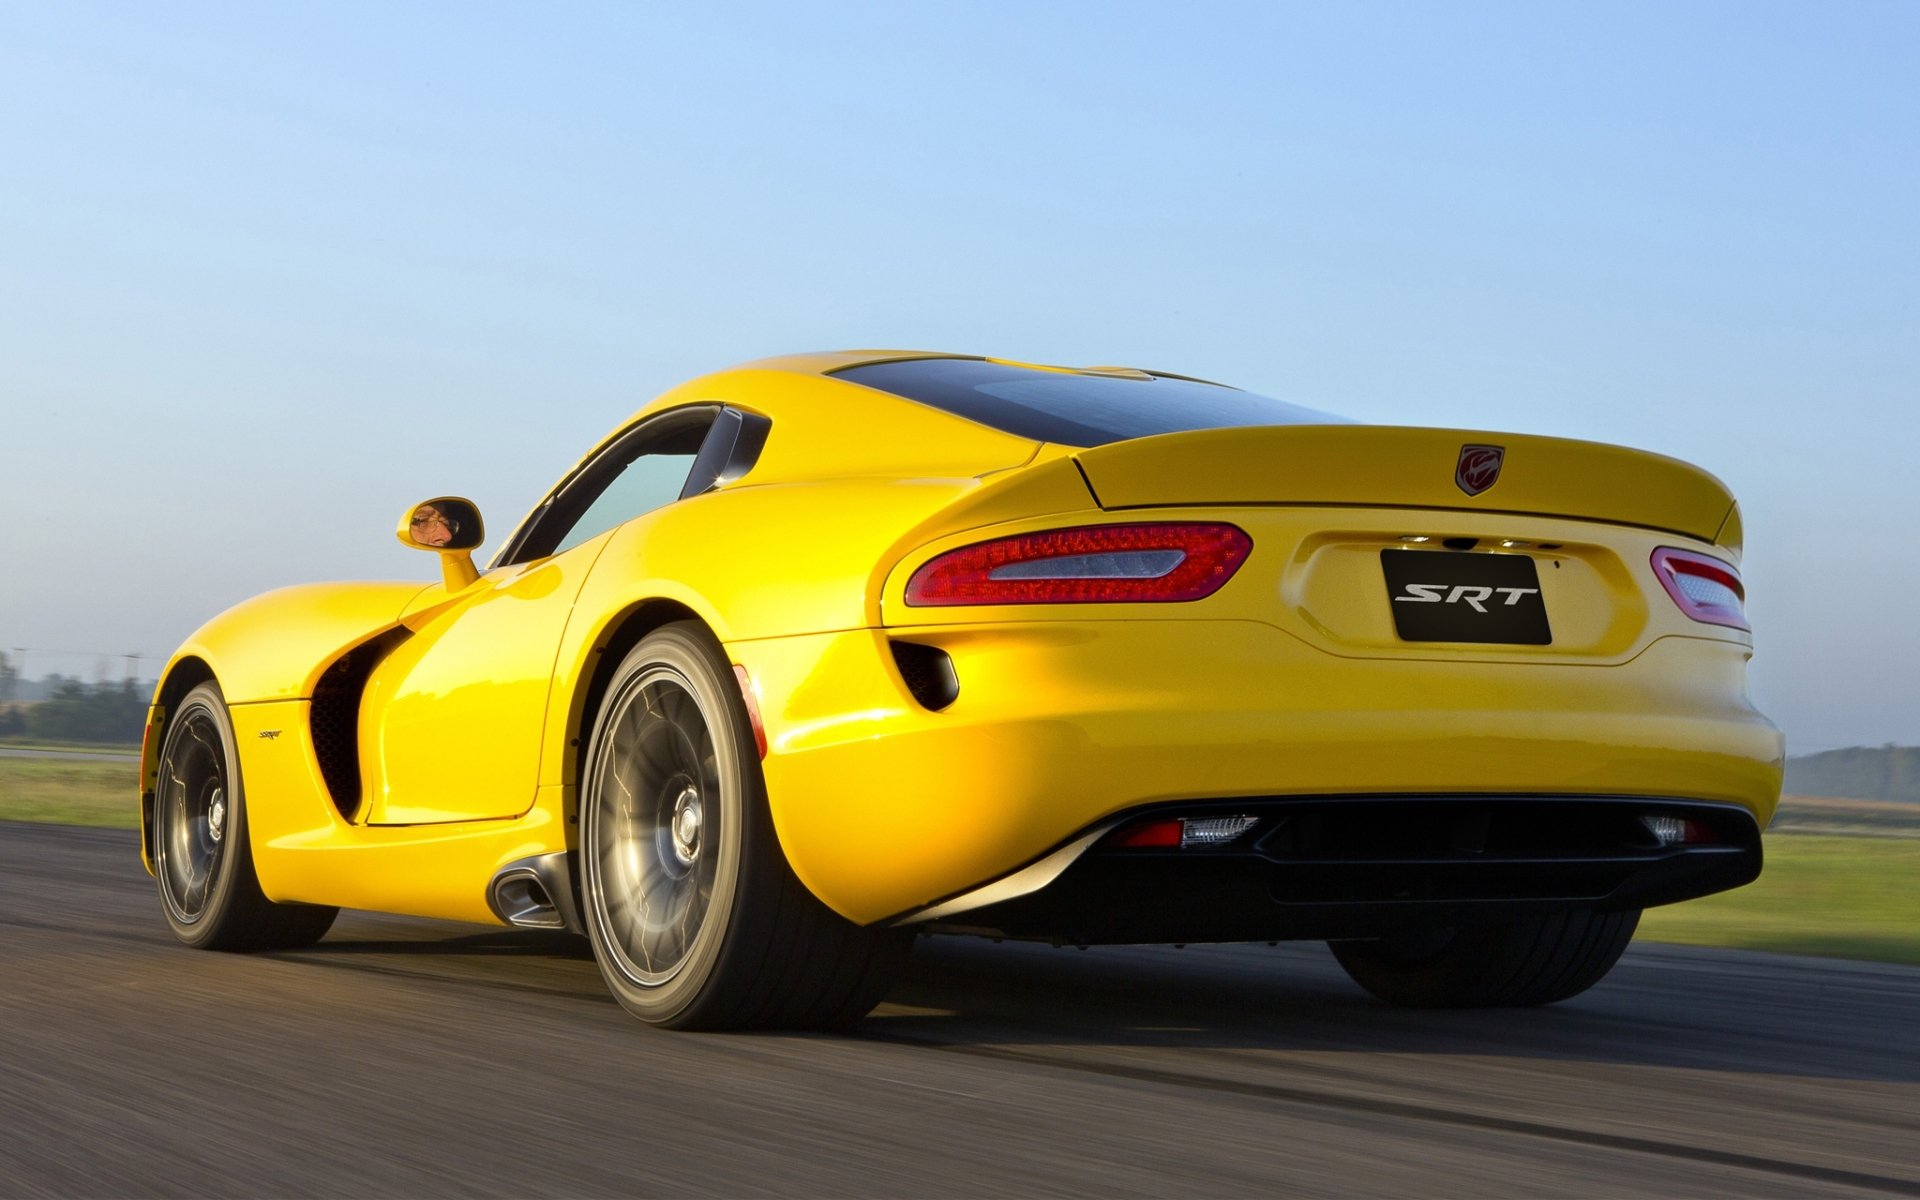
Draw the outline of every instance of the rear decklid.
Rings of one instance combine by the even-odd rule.
[[[1727,522],[1735,502],[1723,483],[1698,467],[1664,456],[1610,445],[1557,438],[1430,428],[1333,425],[1299,425],[1211,429],[1131,439],[1079,451],[1074,456],[1103,510],[1176,506],[1315,505],[1465,510],[1592,520],[1673,532],[1713,543]]]

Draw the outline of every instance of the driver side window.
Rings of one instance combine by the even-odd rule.
[[[567,551],[639,515],[667,505],[680,497],[701,447],[720,409],[703,406],[664,414],[627,433],[560,486],[543,510],[534,517],[524,535],[503,555],[502,562],[522,562]]]
[[[698,450],[697,440],[691,450],[664,449],[643,452],[619,472],[566,533],[552,553],[563,553],[636,516],[666,505],[679,497]]]

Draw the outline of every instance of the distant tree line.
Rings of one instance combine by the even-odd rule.
[[[1786,768],[1785,792],[1797,795],[1920,802],[1920,747],[1887,746],[1876,748],[1859,747],[1828,751],[1789,759]]]
[[[54,684],[50,698],[36,702],[0,704],[0,738],[28,738],[37,740],[88,743],[138,743],[142,736],[148,699],[148,686],[129,680],[88,684],[76,679],[54,676],[47,681]]]

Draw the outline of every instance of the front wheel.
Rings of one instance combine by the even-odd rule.
[[[793,876],[772,827],[748,718],[728,660],[702,626],[687,621],[663,627],[642,640],[615,671],[595,722],[580,803],[584,918],[598,964],[613,994],[628,1011],[648,1023],[673,1028],[826,1028],[861,1018],[882,996],[911,939],[907,932],[857,927],[826,908]]]
[[[1503,923],[1364,941],[1330,942],[1335,957],[1355,982],[1384,1001],[1409,1007],[1522,1007],[1548,1004],[1577,995],[1597,983],[1615,964],[1632,938],[1641,912],[1637,909],[1612,912],[1578,910],[1527,917]]]
[[[151,841],[153,864],[164,914],[179,941],[198,948],[238,951],[296,948],[317,942],[333,924],[337,908],[272,902],[262,893],[251,855],[245,798],[231,721],[218,686],[208,681],[188,692],[169,717],[157,764]]]

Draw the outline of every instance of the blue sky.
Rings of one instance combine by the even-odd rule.
[[[452,490],[478,499],[498,540],[580,451],[652,394],[687,376],[774,352],[859,345],[919,346],[1051,362],[1134,364],[1219,379],[1370,421],[1506,429],[1624,442],[1696,461],[1730,482],[1746,508],[1757,693],[1798,750],[1920,739],[1920,644],[1909,611],[1920,579],[1904,526],[1920,516],[1920,8],[1910,4],[941,4],[844,5],[0,3],[0,647],[161,655],[212,611],[283,582],[434,573],[391,539],[393,519],[413,499]],[[40,654],[27,667],[89,673],[94,657]]]

